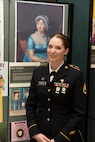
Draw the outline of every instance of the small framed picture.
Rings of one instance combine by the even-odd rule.
[[[14,90],[12,93],[12,100],[17,101],[20,99],[20,90]]]

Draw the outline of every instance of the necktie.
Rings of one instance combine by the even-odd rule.
[[[50,82],[52,82],[55,76],[56,72],[54,71],[53,71],[49,74],[50,76]]]

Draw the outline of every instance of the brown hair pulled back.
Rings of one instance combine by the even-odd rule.
[[[62,40],[63,46],[64,44],[65,49],[70,48],[69,43],[69,38],[63,34],[61,33],[55,33],[57,34],[53,34],[51,37],[51,38],[56,37]]]

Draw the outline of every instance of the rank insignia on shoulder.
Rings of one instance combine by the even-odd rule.
[[[84,83],[83,88],[83,92],[86,96],[87,92],[86,83]]]
[[[73,64],[69,64],[70,67],[80,71],[80,70],[79,66],[77,66]]]

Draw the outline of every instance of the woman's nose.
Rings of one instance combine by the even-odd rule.
[[[54,46],[51,50],[51,52],[55,52]]]

